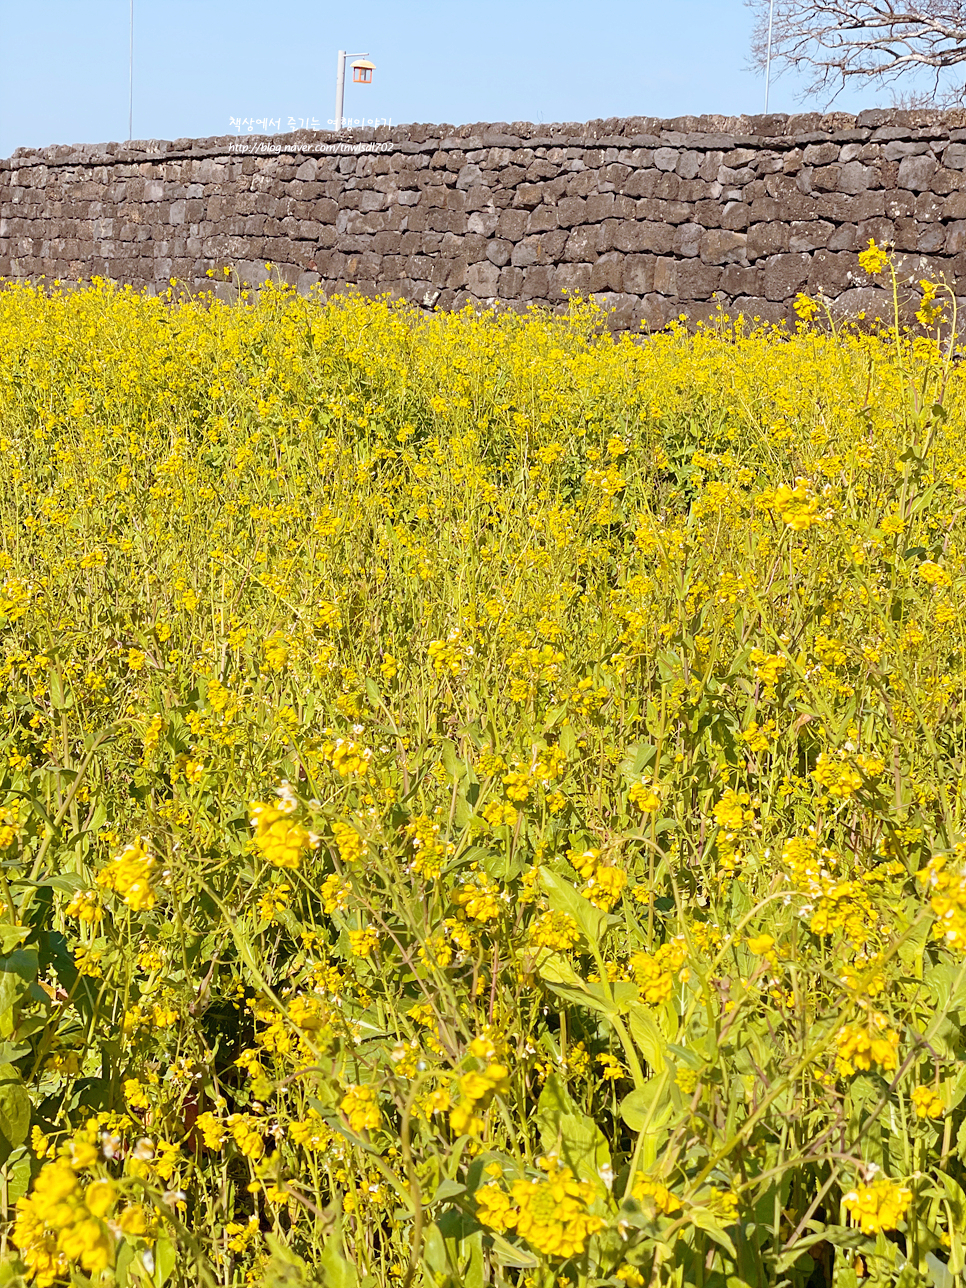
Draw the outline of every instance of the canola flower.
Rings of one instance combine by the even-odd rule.
[[[537,1164],[545,1173],[544,1177],[522,1178],[513,1182],[507,1192],[499,1183],[488,1183],[476,1193],[478,1217],[483,1225],[501,1232],[514,1229],[536,1250],[551,1259],[568,1259],[582,1254],[589,1239],[605,1227],[604,1219],[587,1211],[594,1194],[592,1186],[575,1178],[571,1170],[552,1156],[538,1159]]]
[[[11,1144],[5,1275],[27,1285],[169,1271],[170,1284],[282,1282],[322,1264],[328,1277],[399,1288],[418,1244],[417,1274],[441,1282],[479,1266],[477,1215],[505,1277],[669,1285],[771,1276],[792,1229],[841,1214],[915,1265],[953,1245],[952,1208],[935,1198],[962,1163],[960,984],[966,929],[962,682],[966,377],[940,321],[955,306],[935,283],[919,284],[907,330],[826,329],[818,301],[798,300],[799,325],[780,333],[745,322],[614,338],[591,303],[574,301],[565,316],[431,313],[352,295],[324,303],[273,285],[240,305],[145,297],[98,282],[83,290],[0,289],[0,699],[4,707],[0,817],[5,1131]],[[908,1132],[916,1182],[888,1181],[897,1131]],[[757,1236],[734,1259],[727,1230],[753,1211]],[[885,1283],[896,1266],[867,1246],[861,1264]],[[835,1275],[855,1273],[854,1251],[829,1240]],[[861,253],[867,272],[891,274],[890,256],[876,245]],[[816,1264],[801,1257],[781,1272],[801,1288]],[[862,1185],[843,1179],[841,1158],[863,1159]],[[417,1238],[413,1184],[424,1198]]]
[[[157,895],[151,883],[151,877],[157,861],[147,850],[147,842],[143,837],[125,847],[118,856],[97,875],[97,884],[103,888],[116,892],[127,905],[136,911],[148,910],[155,906]],[[75,902],[76,914],[83,920],[96,920],[93,906],[89,903]]]
[[[860,1228],[864,1234],[875,1234],[896,1229],[910,1205],[912,1196],[908,1187],[899,1185],[884,1176],[867,1184],[862,1184],[844,1195],[844,1205],[852,1222]]]

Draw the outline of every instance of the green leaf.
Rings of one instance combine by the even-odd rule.
[[[545,867],[540,867],[539,872],[541,883],[547,895],[548,901],[552,910],[569,914],[574,919],[593,950],[598,950],[600,942],[607,919],[605,914],[581,895],[567,882]]]
[[[342,1245],[341,1230],[337,1225],[336,1231],[326,1240],[322,1253],[317,1257],[317,1264],[322,1270],[326,1288],[357,1288],[358,1276],[355,1267],[344,1258],[340,1250]]]
[[[49,682],[51,707],[55,712],[70,709],[75,704],[70,692],[69,685],[65,684],[62,676],[58,670],[52,669],[49,674]]]
[[[456,746],[451,739],[443,738],[441,742],[441,760],[448,776],[452,779],[459,781],[466,777],[466,766],[459,758]]]
[[[13,1033],[15,1022],[15,1008],[37,976],[39,961],[38,951],[34,948],[21,948],[0,957],[0,1038],[9,1038]]]
[[[425,1282],[432,1283],[460,1284],[464,1288],[484,1288],[484,1232],[481,1226],[464,1212],[450,1208],[425,1230],[422,1254],[423,1264],[429,1272]]]
[[[944,1173],[936,1173],[936,1179],[942,1186],[951,1205],[953,1205],[954,1215],[957,1223],[966,1223],[966,1193],[956,1180]]]
[[[955,1288],[960,1275],[951,1273],[950,1268],[931,1252],[926,1254],[925,1258],[931,1281],[932,1288]]]
[[[87,883],[80,877],[74,874],[55,874],[47,877],[37,883],[37,888],[49,887],[60,893],[72,896],[76,891],[87,889]]]
[[[601,986],[584,981],[576,972],[566,957],[557,953],[552,953],[538,961],[537,973],[555,992],[566,1000],[598,1011],[611,1019],[619,1013],[619,1009],[611,999],[607,997]]]
[[[430,1202],[434,1204],[456,1197],[466,1192],[465,1186],[451,1179],[445,1179],[440,1182]]]
[[[157,1288],[162,1288],[171,1277],[177,1263],[178,1251],[176,1244],[169,1236],[162,1234],[158,1238],[154,1248],[155,1267],[154,1276],[154,1282]]]
[[[5,1162],[16,1148],[22,1145],[27,1137],[30,1125],[31,1111],[31,1102],[26,1088],[20,1074],[12,1064],[0,1064],[0,1162]]]
[[[0,954],[7,955],[17,948],[24,940],[29,933],[30,928],[26,926],[15,925],[8,922],[0,922]]]
[[[31,1053],[32,1049],[31,1044],[27,1042],[14,1043],[10,1042],[1,1042],[0,1047],[0,1065],[12,1063]],[[46,1020],[41,1020],[37,1026],[37,1030],[46,1026]],[[21,1025],[20,1032],[22,1032],[25,1025]]]
[[[656,754],[656,748],[652,743],[643,742],[635,744],[627,748],[628,754],[627,759],[622,763],[621,767],[628,776],[635,777],[654,761]]]
[[[556,1073],[551,1073],[538,1101],[535,1118],[544,1153],[558,1152],[566,1165],[582,1179],[599,1186],[601,1182],[601,1169],[610,1165],[610,1151],[605,1137],[592,1119],[581,1112],[571,1097],[565,1083]]]
[[[925,982],[935,995],[939,1010],[946,1012],[958,1010],[966,1003],[966,976],[962,976],[958,968],[947,962],[941,962],[932,965],[925,969],[923,977]]]
[[[8,1204],[13,1205],[20,1198],[25,1196],[29,1189],[34,1165],[34,1158],[27,1146],[21,1145],[12,1152],[6,1163],[7,1183],[7,1198]]]
[[[737,1259],[737,1252],[731,1238],[710,1211],[701,1207],[693,1207],[688,1209],[688,1218],[691,1223],[704,1231],[718,1244],[727,1251],[732,1258]]]
[[[620,1105],[621,1117],[631,1131],[638,1133],[646,1129],[650,1132],[662,1129],[668,1122],[673,1112],[673,1104],[670,1097],[670,1078],[666,1073],[650,1079],[641,1087],[636,1088],[626,1095]]]
[[[946,1107],[948,1111],[956,1109],[966,1096],[966,1066],[960,1070],[953,1083],[946,1083],[944,1090],[947,1094]]]
[[[498,1233],[487,1231],[487,1237],[491,1245],[493,1259],[500,1265],[513,1268],[536,1269],[539,1264],[537,1257],[522,1248],[512,1245]]]
[[[539,975],[546,983],[562,985],[581,992],[585,990],[585,984],[574,968],[569,959],[560,953],[551,952],[538,958],[537,969]]]
[[[631,1035],[641,1051],[645,1060],[655,1074],[661,1074],[666,1069],[666,1055],[667,1043],[660,1030],[656,1020],[647,1008],[642,1005],[631,1006],[629,1013],[629,1024]]]

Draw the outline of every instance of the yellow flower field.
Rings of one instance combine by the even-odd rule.
[[[382,1288],[648,1288],[963,1284],[966,1261],[966,692],[964,688],[966,379],[939,331],[942,296],[924,289],[917,331],[829,332],[803,299],[795,334],[739,326],[612,338],[588,303],[562,315],[425,314],[381,299],[306,300],[271,286],[244,303],[148,298],[98,282],[82,290],[0,290],[0,1220],[0,1284]]]

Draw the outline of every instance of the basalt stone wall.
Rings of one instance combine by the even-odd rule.
[[[875,311],[883,298],[858,267],[857,252],[873,238],[897,249],[903,274],[942,275],[966,295],[966,112],[874,111],[859,114],[611,119],[583,124],[384,127],[365,135],[316,133],[21,150],[0,164],[0,277],[78,280],[98,274],[140,287],[165,288],[173,277],[192,289],[212,286],[206,270],[235,266],[235,280],[264,281],[266,262],[301,290],[388,292],[427,305],[451,308],[473,301],[562,306],[569,291],[595,295],[620,325],[660,325],[684,312],[696,320],[723,308],[772,321],[787,316],[798,291],[824,295],[838,312]]]

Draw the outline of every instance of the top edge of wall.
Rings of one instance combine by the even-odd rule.
[[[35,165],[61,166],[135,163],[240,154],[243,145],[246,154],[277,156],[281,153],[316,155],[382,144],[380,151],[427,150],[471,150],[508,146],[553,147],[678,146],[713,149],[767,141],[777,147],[790,147],[824,138],[842,142],[876,140],[933,138],[966,131],[966,108],[947,110],[870,109],[855,115],[840,112],[728,116],[722,115],[687,116],[665,119],[643,116],[601,119],[583,123],[537,123],[414,124],[337,132],[304,130],[266,136],[248,134],[171,140],[158,139],[17,149],[10,158],[0,160],[0,170]]]

